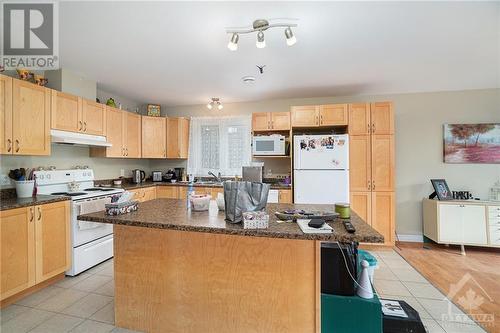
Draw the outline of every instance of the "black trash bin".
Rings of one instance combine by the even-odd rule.
[[[408,316],[408,318],[404,318],[392,316],[388,316],[383,313],[383,333],[426,333],[425,328],[417,311],[404,301],[397,300],[400,304],[402,308]]]

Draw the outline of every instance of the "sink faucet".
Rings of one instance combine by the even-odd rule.
[[[221,175],[221,173],[219,172],[217,177],[213,172],[209,171],[208,174],[212,176],[217,182],[222,182]]]

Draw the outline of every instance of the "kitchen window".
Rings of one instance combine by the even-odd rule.
[[[250,164],[251,158],[251,116],[235,116],[233,117],[192,117],[190,123],[190,135],[188,163],[188,174],[192,174],[195,176],[207,176],[209,171],[213,171],[216,175],[219,171],[223,176],[241,176],[242,171],[241,166]]]

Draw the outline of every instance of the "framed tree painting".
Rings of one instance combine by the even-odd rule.
[[[444,163],[500,163],[500,123],[483,123],[479,124],[444,124]]]

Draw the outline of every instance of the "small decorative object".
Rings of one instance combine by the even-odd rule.
[[[137,211],[138,207],[138,201],[126,201],[128,202],[114,203],[106,204],[105,207],[105,211],[107,215],[119,215],[129,213],[135,211]]]
[[[159,117],[161,114],[161,107],[160,105],[152,104],[148,104],[147,107],[147,115],[150,116]]]
[[[431,182],[433,186],[434,190],[434,191],[429,197],[429,199],[433,199],[437,194],[438,199],[441,200],[453,200],[453,196],[445,180],[443,179],[431,179]]]
[[[444,150],[444,163],[500,163],[500,123],[482,123],[478,124],[444,124],[444,142],[443,146]]]
[[[218,193],[217,196],[216,201],[218,208],[220,211],[224,211],[225,209],[224,194],[222,193]]]
[[[19,79],[26,81],[30,81],[32,79],[33,73],[32,73],[27,69],[23,68],[20,68],[16,69],[17,73],[18,73]]]
[[[106,105],[108,106],[115,107],[116,109],[116,104],[113,98],[108,98],[107,102],[106,100]]]
[[[101,103],[99,98],[96,97],[96,103]]]
[[[453,197],[456,200],[466,200],[473,199],[473,196],[471,192],[469,191],[452,191]]]
[[[264,229],[268,228],[269,224],[269,215],[266,213],[261,211],[259,212],[251,211],[253,212],[244,212],[243,215],[243,228],[246,229]]]
[[[194,211],[205,211],[209,210],[210,201],[211,197],[210,195],[201,195],[191,194],[189,198],[190,206],[191,204],[191,209]]]
[[[358,283],[359,285],[357,289],[357,295],[362,298],[367,299],[372,299],[373,297],[373,291],[368,272],[369,265],[368,261],[364,260],[363,259],[361,263],[362,269]]]
[[[48,79],[46,79],[43,75],[35,74],[34,76],[34,80],[35,84],[36,84],[40,86],[44,86],[48,83]]]
[[[500,201],[500,181],[499,179],[490,189],[490,197],[489,195],[490,200],[496,201]]]
[[[339,213],[339,217],[345,219],[351,218],[350,217],[350,207],[349,203],[335,203],[335,212]]]

